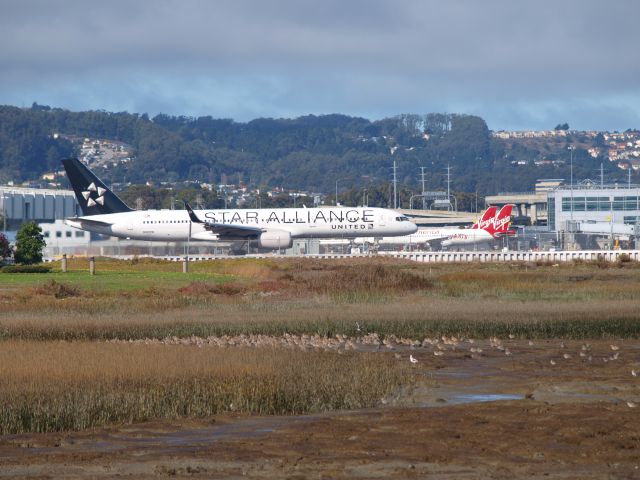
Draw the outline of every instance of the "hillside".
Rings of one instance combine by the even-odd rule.
[[[76,112],[34,104],[30,109],[0,105],[0,182],[38,180],[43,173],[58,170],[60,158],[80,153],[67,138],[76,137],[99,138],[130,145],[131,161],[117,163],[101,170],[100,176],[111,182],[137,183],[194,180],[214,184],[229,183],[297,189],[332,194],[337,180],[341,189],[381,186],[391,181],[393,160],[397,162],[399,182],[415,192],[419,189],[420,167],[425,166],[427,190],[446,189],[446,166],[451,165],[452,191],[491,194],[501,191],[524,191],[532,189],[537,178],[569,178],[569,146],[575,143],[574,162],[574,178],[595,178],[602,161],[608,179],[626,179],[625,173],[602,155],[595,158],[586,151],[591,142],[570,134],[566,138],[532,142],[500,139],[492,135],[483,119],[476,116],[452,114],[402,115],[377,121],[342,115],[306,116],[293,119],[262,118],[245,123],[225,119],[180,117],[161,115],[151,118],[146,115],[98,111]],[[547,162],[535,162],[542,158],[555,160]]]

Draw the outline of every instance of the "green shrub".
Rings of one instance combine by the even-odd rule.
[[[50,273],[52,267],[45,265],[11,265],[0,268],[0,272],[5,273]]]

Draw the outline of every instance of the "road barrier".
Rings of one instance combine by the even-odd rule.
[[[615,262],[619,260],[640,261],[640,250],[583,250],[579,251],[511,251],[505,252],[485,251],[463,252],[380,252],[381,255],[427,263],[464,263],[468,262],[485,263],[518,262],[540,262],[559,263],[575,261],[588,261],[593,262],[600,261]]]
[[[436,252],[418,251],[410,252],[380,252],[376,253],[334,254],[283,255],[275,254],[256,254],[237,256],[211,255],[203,255],[189,256],[189,262],[200,261],[257,258],[303,258],[326,259],[363,258],[376,256],[397,258],[426,263],[491,263],[514,262],[531,262],[560,263],[576,261],[594,262],[601,261],[611,262],[624,261],[640,261],[640,250],[582,250],[580,251],[512,251],[502,252],[492,251]],[[135,258],[153,258],[185,263],[185,256],[177,256],[123,255],[111,257],[126,260],[131,260]],[[45,262],[56,261],[53,259],[44,259]]]

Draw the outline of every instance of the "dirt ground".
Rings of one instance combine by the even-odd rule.
[[[376,409],[284,417],[257,417],[222,415],[211,418],[153,422],[68,433],[0,436],[0,477],[91,478],[123,477],[280,478],[426,478],[455,479],[505,478],[630,478],[640,478],[640,341],[611,341],[571,342],[504,339],[500,342],[481,341],[443,346],[443,354],[434,355],[435,347],[395,348],[397,361],[409,362],[409,354],[419,361],[412,365],[417,385],[386,399]]]

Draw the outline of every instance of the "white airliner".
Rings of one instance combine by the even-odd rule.
[[[62,161],[84,216],[65,219],[65,223],[73,227],[106,235],[141,240],[176,241],[199,240],[207,241],[218,240],[233,240],[254,241],[262,248],[289,248],[295,238],[327,238],[331,237],[352,238],[365,235],[380,237],[412,234],[418,227],[406,217],[392,210],[371,207],[295,208],[210,210],[192,210],[187,204],[187,210],[131,210],[84,165],[76,158]]]
[[[443,227],[439,228],[421,228],[411,235],[378,238],[368,237],[362,237],[354,239],[353,244],[364,243],[386,245],[426,245],[432,243],[439,244],[444,247],[485,243],[498,237],[515,233],[508,230],[513,205],[506,205],[497,213],[497,207],[493,206],[486,209],[478,221],[470,228]]]
[[[495,216],[488,218],[482,218],[473,228],[467,229],[457,229],[457,231],[450,232],[448,236],[440,242],[443,247],[462,245],[467,245],[481,243],[485,243],[497,238],[515,234],[515,231],[509,230],[513,205],[504,205]]]

